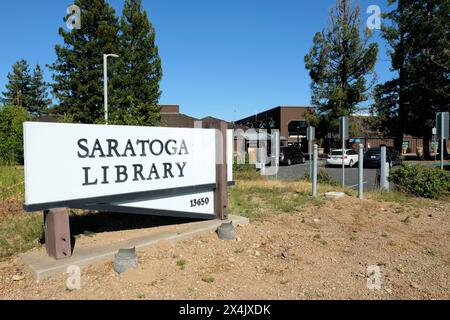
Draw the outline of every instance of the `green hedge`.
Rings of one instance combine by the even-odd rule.
[[[441,170],[437,168],[430,167],[426,167],[422,165],[403,165],[399,168],[390,172],[390,180],[394,183],[397,190],[421,197],[430,198],[436,198],[450,192],[450,173]]]
[[[27,110],[19,106],[5,106],[0,108],[0,163],[7,164],[23,164],[23,122],[32,120]]]

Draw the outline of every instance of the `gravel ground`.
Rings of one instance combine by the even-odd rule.
[[[82,270],[81,290],[67,291],[65,284],[67,275],[61,275],[37,283],[17,257],[0,264],[0,299],[269,299],[450,299],[450,203],[424,200],[422,206],[364,200],[347,197],[339,200],[323,200],[319,205],[310,205],[300,211],[289,214],[269,215],[246,226],[237,228],[237,240],[227,242],[219,241],[215,233],[174,244],[163,242],[138,253],[139,267],[118,276],[113,270],[113,261],[95,264]],[[367,266],[379,265],[382,281],[380,290],[370,290],[367,286]],[[101,234],[81,239],[88,242],[96,240]],[[114,236],[114,231],[107,236]]]

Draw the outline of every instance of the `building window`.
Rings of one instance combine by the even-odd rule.
[[[288,124],[288,128],[289,136],[295,136],[299,135],[302,136],[306,136],[307,132],[307,128],[308,126],[306,121],[302,121],[297,120],[293,121],[290,121]]]

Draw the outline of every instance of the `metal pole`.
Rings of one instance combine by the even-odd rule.
[[[105,123],[107,126],[108,122],[108,91],[107,68],[107,59],[108,55],[106,54],[103,55],[104,74],[104,99],[105,109],[104,107],[105,116],[104,114],[105,119]]]
[[[363,199],[363,166],[364,150],[364,146],[361,144],[359,144],[358,170],[358,180],[359,178],[358,185],[358,195],[359,199]]]
[[[276,181],[278,178],[279,163],[280,145],[280,134],[278,131],[274,133],[275,139],[275,159],[276,177]]]
[[[345,167],[344,163],[345,147],[345,141],[346,140],[342,139],[342,186],[344,189],[345,185]]]
[[[387,190],[385,191],[389,191],[389,183],[387,179],[388,175],[388,169],[386,153],[386,148],[387,147],[383,146],[381,148],[381,152],[380,171],[380,186],[381,188]]]
[[[313,171],[313,158],[312,160],[313,148],[312,141],[311,139],[308,143],[309,147],[309,156],[310,160],[309,158],[310,166],[310,177],[312,177]]]
[[[317,161],[318,157],[318,145],[316,144],[314,144],[313,159],[313,164],[312,183],[312,195],[313,197],[317,197],[317,181],[318,165]]]
[[[444,170],[444,128],[445,124],[444,119],[445,121],[444,113],[442,113],[441,116],[441,144],[440,142],[441,146],[440,156],[441,160],[440,163],[441,170]]]
[[[104,71],[103,69],[104,75],[104,89],[105,117],[105,123],[107,126],[108,122],[108,84],[107,65],[107,58],[110,57],[119,58],[119,55],[113,54],[104,54],[103,57]]]

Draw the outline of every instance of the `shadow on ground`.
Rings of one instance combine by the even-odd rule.
[[[81,215],[70,215],[70,222],[71,244],[72,253],[75,248],[77,237],[81,235],[88,236],[93,236],[98,233],[132,230],[143,229],[181,224],[203,221],[199,219],[182,218],[161,216],[157,216],[130,214],[107,212],[89,212]],[[39,240],[40,244],[45,244],[44,229]]]
[[[144,215],[118,213],[106,212],[92,212],[82,215],[71,215],[70,218],[71,234],[75,237],[78,235],[86,235],[107,232],[109,232],[142,229],[156,227],[201,221],[196,219],[168,217]]]

